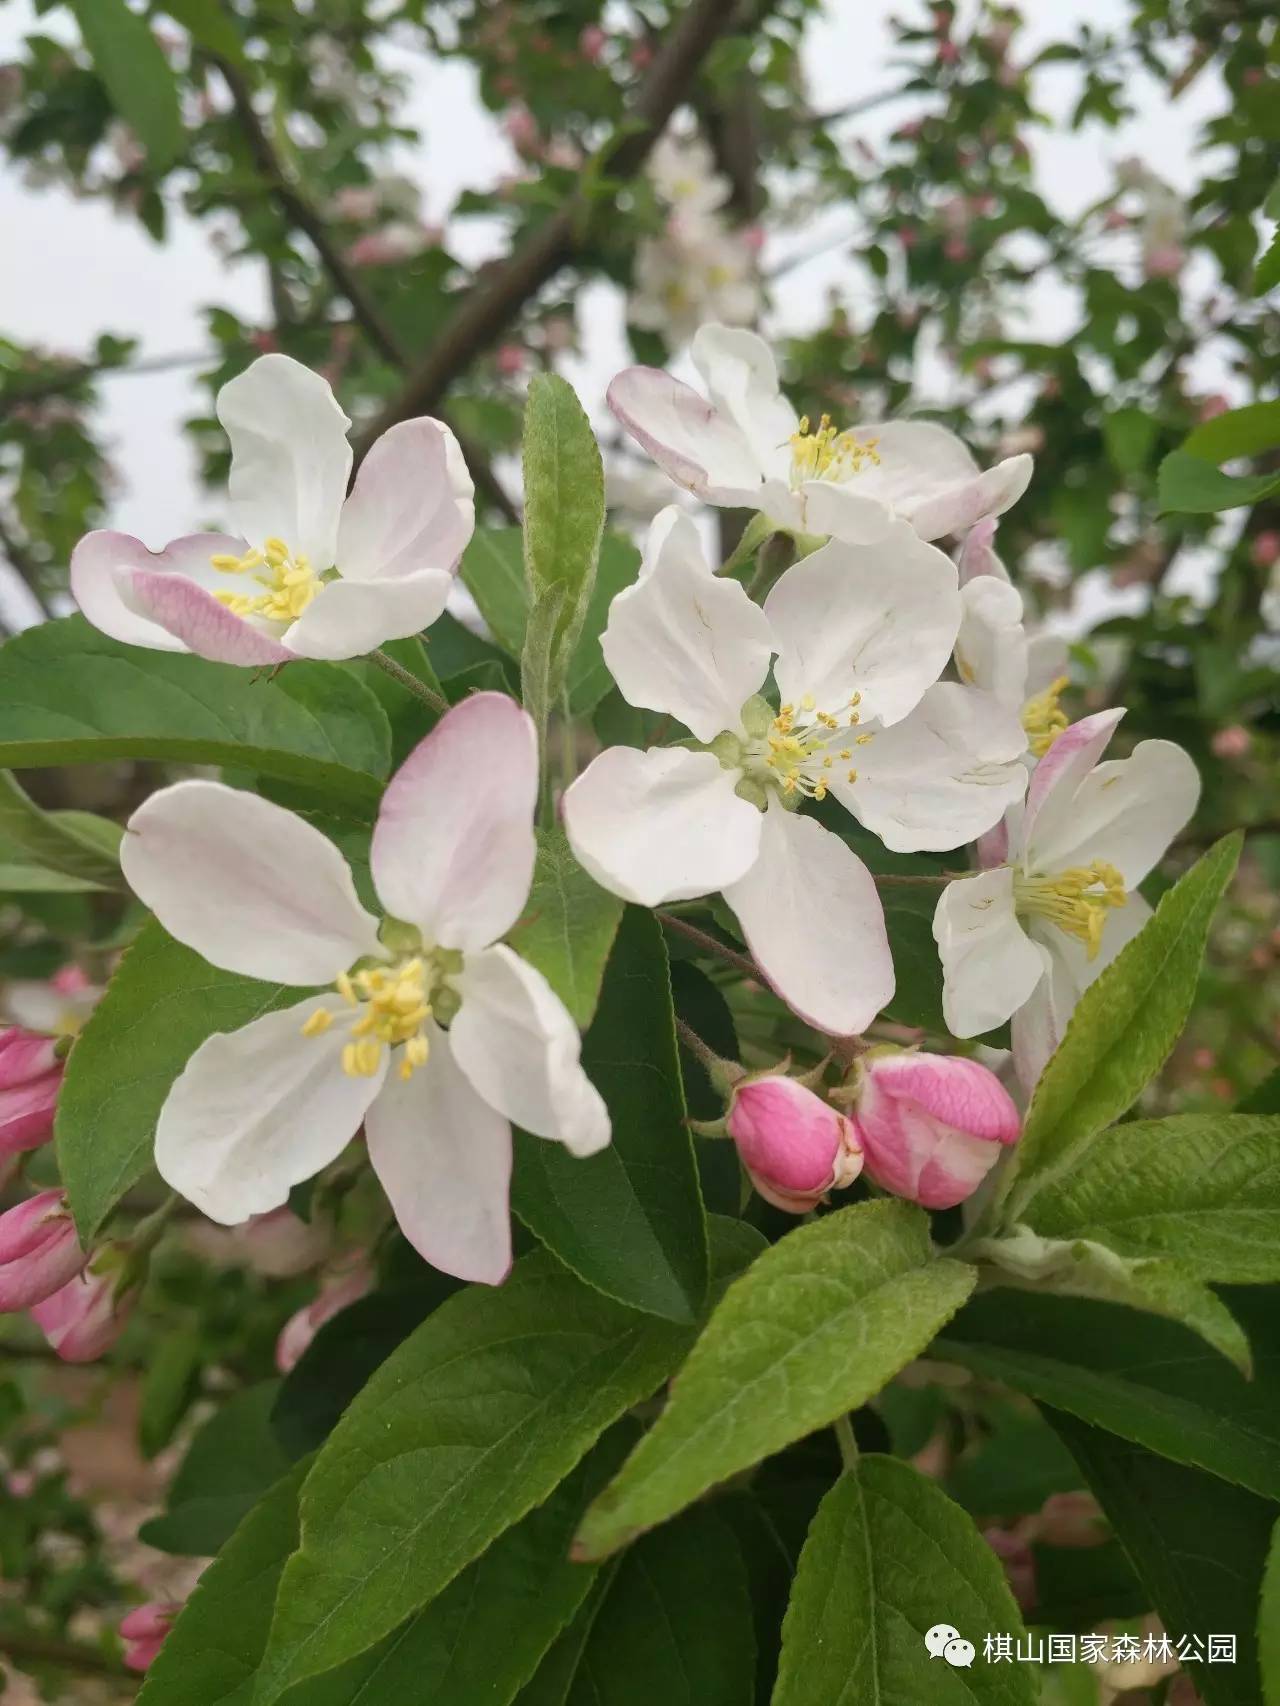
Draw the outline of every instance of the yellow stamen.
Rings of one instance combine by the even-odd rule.
[[[1069,685],[1069,677],[1061,676],[1056,679],[1040,694],[1029,699],[1024,706],[1021,720],[1029,740],[1030,751],[1038,758],[1043,757],[1069,725],[1068,719],[1059,704],[1061,694]]]
[[[879,467],[878,437],[860,441],[852,431],[840,431],[834,427],[828,415],[823,414],[816,431],[811,431],[809,416],[803,417],[789,440],[792,454],[791,481],[793,487],[811,479],[845,480],[860,472],[865,464]]]
[[[239,575],[252,573],[253,580],[266,590],[259,594],[216,592],[216,598],[237,616],[258,616],[287,625],[300,616],[321,589],[321,582],[304,553],[292,554],[284,540],[271,536],[260,549],[251,549],[240,557],[225,553],[217,553],[209,560],[219,573]],[[253,572],[265,568],[265,573]]]
[[[322,1008],[313,1012],[304,1023],[302,1027],[302,1035],[310,1037],[317,1036],[322,1034],[329,1029],[333,1022],[333,1015],[330,1010]]]
[[[1127,904],[1128,897],[1122,874],[1108,861],[1093,861],[1090,865],[1071,868],[1049,877],[1014,877],[1015,906],[1020,913],[1043,917],[1063,931],[1084,943],[1090,960],[1097,955],[1110,909]]]
[[[431,989],[439,968],[431,967],[418,954],[390,966],[372,966],[339,975],[335,988],[355,1011],[340,1058],[347,1076],[368,1077],[378,1073],[384,1048],[402,1047],[398,1070],[403,1080],[428,1059],[429,1043],[423,1027],[432,1016]],[[303,1035],[318,1036],[329,1029],[334,1016],[330,1009],[319,1009],[303,1023]]]

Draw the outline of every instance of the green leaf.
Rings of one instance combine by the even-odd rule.
[[[298,1541],[297,1510],[299,1489],[308,1466],[305,1459],[277,1482],[248,1515],[200,1579],[149,1670],[137,1699],[140,1706],[251,1706],[256,1671],[266,1644],[277,1585],[285,1563]]]
[[[1245,1114],[1280,1114],[1280,1067],[1277,1067],[1239,1103],[1238,1112]]]
[[[140,1536],[147,1544],[164,1551],[197,1556],[217,1553],[260,1498],[288,1468],[289,1460],[276,1443],[269,1420],[279,1389],[279,1381],[271,1380],[246,1389],[227,1399],[195,1436],[168,1490],[166,1510],[143,1525]]]
[[[585,1502],[618,1463],[635,1425],[618,1424],[547,1500],[493,1543],[433,1601],[373,1649],[331,1672],[289,1689],[286,1706],[370,1706],[374,1702],[447,1701],[449,1706],[504,1706],[530,1676],[592,1588],[597,1571],[568,1560],[569,1541]]]
[[[589,1512],[577,1542],[582,1556],[601,1557],[676,1513],[715,1485],[864,1403],[921,1351],[966,1299],[977,1277],[971,1267],[933,1254],[927,1216],[911,1204],[884,1200],[847,1207],[790,1233],[766,1252],[728,1292],[674,1383],[669,1404],[615,1481]]]
[[[117,825],[81,812],[46,813],[29,798],[9,772],[0,770],[0,834],[6,845],[20,849],[23,860],[71,879],[89,889],[124,889],[117,851],[121,833]]]
[[[1276,1517],[1275,1506],[1253,1494],[1164,1459],[1068,1416],[1051,1413],[1049,1418],[1077,1460],[1176,1647],[1184,1636],[1205,1638],[1211,1634],[1236,1636],[1235,1663],[1191,1661],[1184,1669],[1207,1706],[1259,1706],[1259,1669],[1255,1644],[1260,1586],[1269,1539]]]
[[[1158,480],[1158,499],[1161,512],[1212,513],[1259,502],[1280,490],[1280,475],[1268,473],[1245,476],[1233,476],[1224,473],[1211,462],[1181,449],[1167,455],[1160,465]]]
[[[1258,261],[1255,272],[1254,285],[1254,295],[1262,295],[1268,293],[1280,285],[1280,229],[1273,235],[1265,251]]]
[[[1191,454],[1217,462],[1259,454],[1280,444],[1280,401],[1263,401],[1225,412],[1199,425],[1188,437],[1181,448]]]
[[[941,1337],[931,1353],[1136,1442],[1152,1451],[1244,1485],[1268,1498],[1280,1495],[1280,1291],[1251,1288],[1229,1292],[1227,1301],[1245,1328],[1254,1352],[1255,1377],[1247,1380],[1185,1328],[1167,1320],[1112,1304],[999,1290],[976,1298]]]
[[[1037,1231],[1055,1238],[1093,1238],[1128,1256],[1168,1255],[1184,1270],[1210,1280],[1255,1284],[1280,1279],[1280,1117],[1213,1114],[1180,1116],[1118,1125],[1092,1145],[1088,1165],[1043,1187],[1036,1197],[1030,1218]]]
[[[162,0],[162,10],[187,30],[197,44],[233,64],[242,65],[246,63],[240,36],[220,0]]]
[[[59,1168],[83,1242],[88,1246],[120,1198],[149,1168],[156,1123],[169,1090],[198,1046],[213,1033],[235,1030],[270,1011],[298,1002],[304,992],[292,986],[259,982],[214,968],[150,920],[123,957],[103,997],[71,1051],[58,1103],[55,1133]]]
[[[265,1706],[291,1684],[359,1654],[444,1589],[459,1571],[552,1491],[608,1426],[657,1387],[687,1351],[695,1332],[623,1308],[585,1285],[543,1251],[520,1260],[502,1289],[469,1287],[445,1303],[384,1363],[352,1404],[318,1457],[302,1499],[302,1544],[285,1574],[257,1701]],[[759,1236],[736,1223],[721,1222],[714,1248],[721,1276],[738,1272],[760,1247]]]
[[[1190,1008],[1214,912],[1234,873],[1243,840],[1238,832],[1219,841],[1162,898],[1154,914],[1081,997],[1062,1042],[1037,1082],[1020,1141],[1001,1186],[1008,1196],[1006,1219],[1020,1219],[1037,1191],[1078,1164],[1099,1133],[1123,1115],[1172,1051]]]
[[[159,174],[181,154],[185,139],[175,74],[146,21],[122,0],[68,0],[93,63],[120,117],[131,126],[145,150],[152,170]]]
[[[95,631],[82,617],[69,617],[30,628],[0,648],[0,765],[16,768],[111,761],[122,758],[233,766],[323,791],[331,805],[376,806],[389,765],[387,718],[376,700],[348,671],[330,664],[296,662],[269,679],[253,671],[179,655],[124,646]]]
[[[983,1659],[983,1637],[989,1633],[1023,1634],[1021,1618],[998,1560],[969,1517],[930,1480],[892,1456],[864,1456],[841,1478],[823,1500],[804,1546],[784,1625],[781,1661],[771,1706],[856,1706],[862,1702],[929,1702],[931,1706],[1033,1706],[1038,1696],[1028,1667]],[[954,1669],[925,1646],[925,1634],[941,1621],[954,1627],[977,1651],[970,1668]]]
[[[524,914],[508,936],[511,945],[542,973],[581,1029],[590,1024],[597,1003],[605,968],[622,914],[623,902],[595,883],[574,859],[562,831],[538,831],[538,851],[531,891]]]
[[[554,633],[552,678],[557,691],[583,623],[594,584],[605,515],[603,472],[600,450],[589,422],[571,386],[558,375],[543,373],[531,379],[526,399],[523,442],[524,528],[524,559],[527,584],[534,612],[552,588],[562,588],[562,600]]]
[[[559,1145],[520,1133],[512,1198],[515,1211],[545,1245],[585,1280],[616,1300],[681,1323],[693,1321],[703,1306],[707,1281],[707,1234],[696,1164],[682,1096],[666,950],[658,923],[647,910],[628,906],[606,971],[599,1009],[583,1043],[582,1066],[607,1103],[612,1123],[612,1143],[593,1157],[575,1158]]]
[[[150,1460],[168,1445],[194,1394],[203,1359],[201,1336],[189,1329],[164,1336],[156,1347],[146,1367],[141,1388],[139,1419],[139,1441],[143,1456]]]
[[[1111,411],[1104,416],[1102,426],[1104,442],[1110,459],[1120,473],[1130,475],[1140,472],[1147,464],[1159,433],[1159,421],[1148,409],[1131,406]]]
[[[1263,1581],[1258,1620],[1259,1657],[1262,1683],[1263,1706],[1280,1706],[1280,1522],[1277,1522],[1272,1534]]]
[[[547,729],[552,708],[560,690],[555,661],[556,633],[564,600],[564,587],[552,586],[538,598],[531,612],[525,634],[521,658],[521,701],[533,720],[537,731],[539,748],[544,768]]]

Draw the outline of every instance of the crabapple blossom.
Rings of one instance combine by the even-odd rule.
[[[29,1312],[60,1360],[75,1363],[94,1361],[113,1346],[123,1332],[137,1298],[137,1286],[127,1280],[128,1254],[118,1246],[108,1245],[95,1252],[82,1269],[62,1287],[33,1305]]]
[[[20,1153],[43,1145],[52,1134],[58,1096],[64,1069],[53,1037],[39,1035],[17,1027],[0,1028],[0,1156]]]
[[[125,1645],[123,1661],[127,1668],[136,1672],[145,1672],[154,1661],[171,1627],[179,1607],[170,1602],[160,1601],[149,1601],[136,1607],[121,1620],[119,1631]]]
[[[948,884],[939,900],[933,927],[944,971],[943,1006],[948,1028],[960,1038],[981,1034],[1013,1018],[1013,1048],[1018,1077],[1030,1089],[1060,1040],[1079,997],[1146,921],[1150,911],[1136,889],[1195,810],[1200,782],[1193,762],[1180,747],[1162,740],[1142,741],[1126,760],[1098,762],[1124,712],[1115,708],[1080,720],[1058,737],[1032,774],[1025,806],[1009,812],[1003,848],[983,847],[983,871]]]
[[[317,1266],[328,1254],[332,1238],[330,1226],[321,1220],[304,1221],[286,1206],[251,1218],[237,1229],[239,1243],[253,1271],[266,1277],[280,1278],[297,1276]]]
[[[255,795],[208,781],[184,781],[152,795],[131,817],[120,855],[126,879],[172,935],[223,969],[296,987],[303,999],[201,1044],[170,1091],[156,1127],[156,1165],[167,1182],[216,1221],[231,1225],[282,1206],[291,1187],[333,1162],[363,1122],[370,1160],[406,1237],[431,1264],[467,1279],[497,1283],[511,1265],[508,1195],[512,1150],[510,1121],[585,1156],[609,1143],[605,1103],[581,1071],[578,1030],[543,976],[499,940],[515,925],[528,896],[535,858],[536,738],[530,717],[501,693],[477,693],[451,710],[405,760],[385,791],[372,841],[370,874],[385,917],[381,922],[359,901],[348,865],[332,842],[302,818]]]
[[[851,1184],[861,1170],[862,1156],[851,1122],[823,1098],[794,1079],[777,1073],[741,1079],[733,1088],[725,1127],[736,1145],[741,1160],[760,1196],[789,1213],[807,1213],[833,1188]]]
[[[852,1116],[856,1138],[863,1151],[865,1174],[882,1188],[932,1209],[951,1208],[971,1196],[1005,1148],[1017,1141],[1022,1126],[1019,1111],[995,1074],[975,1060],[916,1052],[875,1050],[858,1062],[857,1099]]]
[[[713,323],[702,326],[692,341],[691,354],[709,397],[660,370],[638,366],[620,372],[609,386],[608,403],[623,427],[676,482],[710,504],[763,511],[778,528],[808,535],[833,535],[861,544],[884,539],[896,517],[906,520],[925,541],[968,529],[983,518],[1003,513],[1024,493],[1033,465],[1027,454],[1008,458],[984,473],[959,439],[937,423],[918,421],[872,423],[842,432],[825,417],[815,427],[808,417],[799,418],[782,393],[770,346],[751,331]]]
[[[1040,759],[1069,724],[1058,702],[1069,681],[1064,672],[1068,650],[1062,638],[1050,634],[1028,635],[1021,594],[1006,578],[986,572],[963,580],[960,590],[962,613],[954,654],[959,679],[990,693],[1019,717],[1026,732],[1030,756]],[[961,560],[962,576],[966,557],[973,559],[968,541]]]
[[[402,422],[385,432],[368,454],[347,497],[353,455],[345,434],[350,424],[323,378],[284,355],[263,355],[218,393],[217,414],[231,442],[230,501],[238,535],[202,533],[179,538],[155,554],[131,536],[111,531],[91,532],[76,545],[71,564],[71,590],[88,621],[118,641],[232,664],[269,666],[297,658],[346,659],[365,653],[389,640],[417,633],[440,616],[474,523],[473,486],[455,438],[441,422],[425,417]]]
[[[61,1289],[81,1270],[87,1258],[81,1249],[64,1191],[51,1188],[18,1204],[0,1216],[0,1312],[13,1312],[27,1309]]]
[[[372,1268],[361,1252],[339,1272],[333,1274],[312,1300],[292,1315],[281,1330],[275,1348],[276,1368],[282,1374],[287,1374],[300,1360],[322,1326],[372,1289],[375,1277]]]
[[[957,635],[960,608],[954,564],[898,521],[878,545],[857,547],[834,540],[785,571],[760,609],[735,580],[717,577],[705,561],[695,521],[670,507],[652,524],[638,581],[614,598],[601,645],[618,688],[628,703],[676,716],[693,734],[697,747],[611,748],[596,758],[563,796],[564,826],[578,861],[604,888],[645,906],[723,891],[765,976],[794,1011],[822,1029],[843,1035],[863,1028],[893,994],[893,972],[879,899],[870,873],[846,842],[796,807],[829,795],[895,851],[950,848],[976,838],[1025,792],[1024,734],[1017,718],[986,692],[937,680]],[[760,698],[774,653],[780,710]]]

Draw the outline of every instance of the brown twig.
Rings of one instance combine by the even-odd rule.
[[[702,951],[718,957],[753,980],[762,984],[767,982],[753,960],[728,946],[709,934],[669,911],[658,909],[656,915],[661,923],[697,945]]]
[[[220,59],[216,63],[231,96],[236,115],[255,164],[288,222],[307,238],[334,285],[350,305],[354,319],[378,353],[401,372],[409,370],[411,358],[330,231],[324,218],[290,177],[256,111],[249,86],[235,67]],[[437,407],[435,412],[454,433],[478,487],[511,522],[519,522],[518,512],[496,477],[485,452]],[[361,456],[378,432],[362,440]],[[395,419],[428,411],[411,409]]]
[[[358,458],[384,430],[404,418],[436,409],[452,382],[499,336],[523,306],[580,249],[593,213],[599,211],[582,187],[464,296],[398,397],[390,402],[357,445]],[[627,117],[585,177],[595,179],[601,170],[616,183],[637,173],[677,105],[684,98],[708,52],[740,12],[739,0],[691,0],[659,51]]]
[[[24,584],[45,618],[52,619],[53,611],[41,586],[38,568],[22,544],[16,537],[6,518],[0,515],[0,551]]]
[[[86,1674],[109,1677],[136,1690],[142,1680],[126,1670],[121,1662],[87,1644],[32,1634],[4,1633],[0,1635],[0,1653],[19,1664],[36,1663],[60,1666]]]

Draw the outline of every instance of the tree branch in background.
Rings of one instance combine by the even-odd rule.
[[[219,58],[215,62],[230,92],[233,105],[253,160],[288,222],[308,239],[337,290],[347,299],[355,320],[379,354],[401,372],[408,372],[412,360],[329,230],[325,220],[289,176],[254,107],[250,88],[239,71]],[[466,435],[437,407],[433,411],[454,433],[478,487],[511,522],[518,522],[518,511],[498,481],[484,449]]]
[[[46,619],[50,619],[54,615],[42,586],[38,568],[16,535],[7,517],[0,515],[0,552],[24,584]]]
[[[357,445],[357,461],[381,433],[404,418],[436,411],[448,388],[498,336],[530,298],[581,249],[588,224],[599,208],[581,188],[468,292],[398,396],[383,411]],[[602,148],[586,178],[594,178],[598,169],[615,181],[629,179],[639,170],[678,104],[684,99],[709,51],[741,12],[739,0],[692,0],[659,51],[636,98],[614,138]]]

